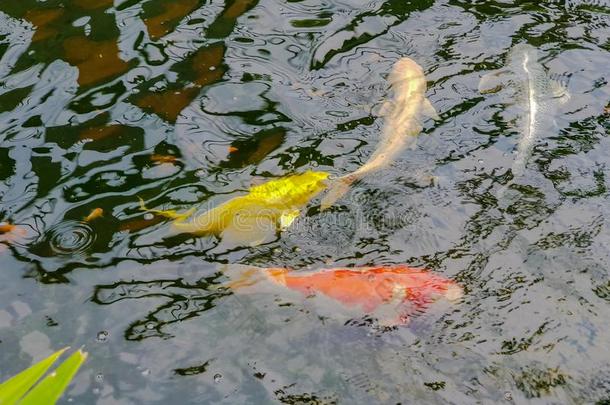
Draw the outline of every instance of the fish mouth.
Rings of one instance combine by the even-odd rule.
[[[463,297],[464,293],[462,287],[456,284],[455,284],[448,286],[444,294],[444,297],[448,300],[452,302],[460,300]]]

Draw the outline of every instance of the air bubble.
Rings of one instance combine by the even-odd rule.
[[[109,333],[106,331],[99,331],[96,337],[97,342],[103,343],[107,341],[109,336]]]
[[[218,374],[215,374],[213,378],[215,383],[219,383],[221,381],[222,377],[222,375],[217,373]]]

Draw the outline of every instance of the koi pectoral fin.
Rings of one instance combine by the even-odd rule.
[[[270,242],[275,238],[277,230],[276,223],[270,218],[259,216],[245,216],[238,218],[234,218],[230,225],[226,227],[220,235],[223,243],[238,246],[256,246],[266,242]]]
[[[422,102],[421,108],[422,114],[431,118],[436,121],[437,121],[441,120],[436,110],[429,100],[430,99],[424,98]]]
[[[507,76],[510,72],[507,70],[497,70],[488,73],[482,76],[479,83],[478,89],[481,94],[487,94],[496,93],[506,86]]]
[[[564,105],[570,100],[571,96],[567,87],[567,85],[557,80],[553,79],[554,80],[550,80],[551,95],[553,99],[555,99],[560,105]]]
[[[175,210],[162,210],[150,209],[146,207],[144,202],[142,198],[138,197],[140,202],[140,209],[144,211],[152,213],[180,221],[184,221],[185,220],[192,215],[195,211],[194,207],[183,213],[179,213]]]
[[[288,210],[290,211],[285,211],[281,214],[279,222],[279,226],[281,231],[283,231],[290,227],[291,225],[300,214],[300,210]]]

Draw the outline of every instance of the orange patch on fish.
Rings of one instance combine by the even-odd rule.
[[[233,146],[229,146],[228,151],[230,153],[234,153],[238,151],[239,149]]]
[[[406,324],[410,316],[423,311],[433,302],[440,298],[445,298],[452,302],[462,297],[463,290],[456,282],[425,270],[412,268],[402,265],[383,267],[332,269],[325,269],[314,272],[303,273],[281,268],[264,269],[265,276],[276,284],[298,292],[307,297],[319,295],[325,296],[346,307],[358,309],[365,314],[373,314],[384,307],[390,306],[397,309],[397,318],[388,320],[392,324]],[[254,285],[247,280],[252,278],[252,273],[246,273],[246,276],[229,286],[234,289]]]
[[[87,222],[89,222],[102,216],[103,216],[103,209],[98,207],[98,208],[93,209],[90,214],[85,217],[84,220]]]

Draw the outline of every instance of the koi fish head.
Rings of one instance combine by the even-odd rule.
[[[388,81],[393,87],[397,83],[403,81],[411,82],[414,81],[425,81],[425,77],[424,72],[420,65],[413,60],[407,57],[404,57],[397,61],[394,65],[389,77],[388,76]]]

